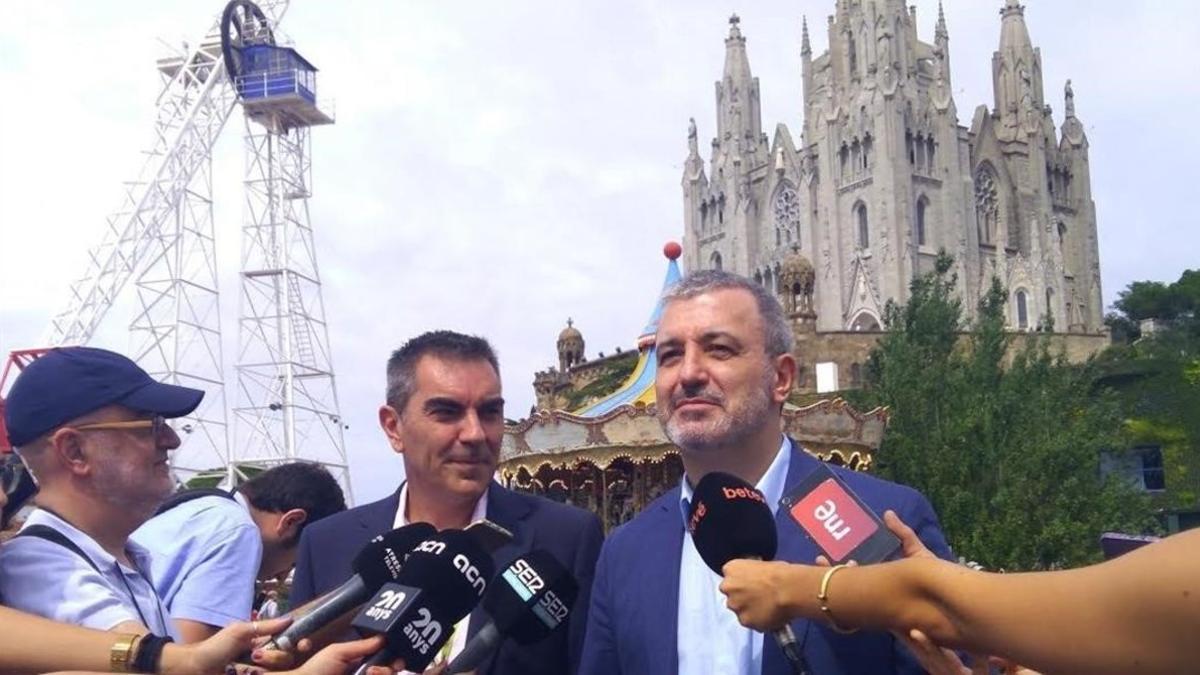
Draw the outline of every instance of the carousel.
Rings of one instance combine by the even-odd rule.
[[[654,340],[662,305],[661,294],[638,341],[638,361],[633,371],[618,389],[573,411],[543,409],[506,429],[500,454],[499,475],[506,486],[591,510],[600,517],[607,531],[631,518],[650,502],[679,483],[684,471],[677,449],[668,441],[655,415],[654,383],[657,363]],[[835,398],[800,407],[784,406],[784,432],[799,441],[807,451],[825,461],[859,470],[868,469],[888,423],[886,409],[860,413],[841,399]],[[668,262],[663,292],[682,278],[677,261],[682,249],[672,241],[664,249]],[[575,328],[568,326],[570,343],[582,350],[582,340]],[[794,315],[806,305],[791,299],[783,305]]]

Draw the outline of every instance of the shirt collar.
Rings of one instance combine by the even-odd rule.
[[[790,443],[787,436],[782,436],[780,446],[774,459],[756,485],[755,488],[762,492],[773,515],[777,512],[779,503],[783,496],[787,476],[790,465]],[[694,493],[685,473],[681,480],[681,494],[680,505],[683,521],[686,527],[691,507],[690,503]]]
[[[92,537],[51,511],[39,508],[35,508],[22,528],[36,524],[42,524],[53,528],[65,536],[83,551],[89,559],[99,566],[110,567],[121,563],[107,551]],[[125,541],[125,551],[137,570],[148,570],[150,565],[150,552],[130,538]]]
[[[400,492],[397,511],[394,519],[393,528],[399,528],[409,524],[407,516],[408,497],[407,482],[402,485]],[[485,489],[483,493],[476,504],[470,520],[471,523],[481,520],[486,519],[487,515],[488,495],[490,490]]]

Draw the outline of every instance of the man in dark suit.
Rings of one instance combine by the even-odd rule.
[[[567,625],[543,642],[523,647],[508,640],[480,671],[480,675],[560,674],[575,673],[579,660],[595,563],[603,538],[600,522],[593,513],[538,497],[515,493],[494,482],[504,425],[503,404],[497,358],[485,339],[446,331],[435,331],[415,337],[394,353],[388,363],[387,401],[379,410],[379,421],[393,449],[402,455],[407,480],[389,497],[330,517],[306,529],[301,539],[291,598],[294,607],[335,588],[351,576],[352,557],[374,536],[409,523],[427,522],[440,529],[464,527],[484,517],[513,532],[513,540],[492,554],[498,571],[522,553],[546,548],[576,577],[581,590]],[[453,658],[487,619],[478,609],[457,626],[436,663]]]
[[[762,491],[773,508],[821,463],[780,432],[782,407],[792,389],[796,371],[792,331],[776,298],[762,287],[739,276],[712,270],[695,273],[667,292],[657,332],[656,404],[659,418],[669,438],[679,447],[685,470],[684,481],[608,537],[597,565],[581,671],[582,675],[639,675],[645,673],[783,675],[792,671],[774,640],[740,626],[718,589],[720,579],[701,560],[684,525],[694,484],[710,471],[736,474]],[[841,634],[824,624],[798,620],[792,624],[812,673],[845,675],[922,672],[903,646],[888,633]],[[874,511],[894,510],[936,555],[950,555],[931,506],[917,491],[862,474],[833,468]],[[778,559],[812,563],[819,552],[785,510],[776,508]]]

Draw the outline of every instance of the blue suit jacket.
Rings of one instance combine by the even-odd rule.
[[[590,589],[597,557],[603,540],[603,533],[599,518],[587,511],[539,497],[517,493],[492,482],[488,495],[488,519],[512,532],[513,540],[492,554],[498,572],[516,557],[535,549],[546,549],[570,570],[579,583],[580,593],[566,625],[544,641],[528,647],[506,640],[479,675],[507,675],[530,674],[561,675],[575,672],[578,666],[588,611]],[[291,597],[292,606],[298,606],[340,585],[352,575],[351,560],[371,538],[392,529],[399,502],[398,490],[388,498],[324,518],[305,529],[300,541]],[[487,620],[487,615],[477,608],[471,615],[468,635],[472,636]]]
[[[677,637],[680,565],[685,530],[680,510],[680,490],[677,486],[647,507],[636,518],[611,533],[601,552],[592,591],[591,608],[580,675],[655,675],[678,673]],[[799,620],[791,623],[814,675],[864,675],[923,672],[904,647],[888,633],[866,631],[844,636],[819,623]],[[929,502],[913,489],[842,468],[830,466],[861,499],[878,514],[890,508],[917,532],[924,543],[936,554],[947,559],[951,554]],[[776,521],[779,540],[776,559],[811,564],[820,552],[784,509],[779,509]],[[790,495],[800,481],[820,463],[794,443],[783,495]],[[790,675],[791,670],[773,638],[765,638],[762,675]]]

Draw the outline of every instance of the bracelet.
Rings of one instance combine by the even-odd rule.
[[[845,564],[839,564],[828,569],[823,576],[817,596],[819,603],[819,608],[828,620],[829,626],[838,633],[845,634],[851,634],[857,632],[857,628],[846,629],[839,625],[833,615],[828,605],[828,588],[831,580],[835,573],[848,566]]]
[[[132,665],[132,672],[143,673],[158,673],[162,654],[164,648],[167,643],[173,642],[173,638],[166,636],[159,636],[151,634],[143,637]]]
[[[113,672],[128,673],[132,664],[132,659],[135,645],[138,643],[141,636],[136,634],[119,634],[115,641],[110,649],[109,671]]]

